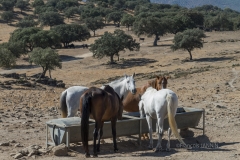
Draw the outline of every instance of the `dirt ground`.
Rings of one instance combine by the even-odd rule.
[[[105,83],[118,78],[125,74],[129,75],[136,72],[135,80],[138,88],[157,75],[161,75],[172,76],[168,81],[168,88],[174,91],[179,96],[179,107],[205,108],[206,116],[205,122],[206,130],[204,137],[201,130],[189,129],[194,133],[194,137],[183,138],[185,142],[194,148],[191,150],[187,150],[178,146],[179,143],[173,135],[171,137],[171,152],[155,152],[147,149],[148,141],[142,141],[141,147],[138,143],[137,135],[119,137],[118,142],[119,153],[114,153],[111,139],[105,139],[106,143],[101,145],[101,151],[98,158],[107,159],[121,159],[128,158],[129,160],[140,159],[224,159],[240,159],[240,110],[239,106],[240,100],[240,80],[239,76],[240,72],[240,31],[228,32],[206,32],[207,37],[204,40],[204,47],[193,51],[193,61],[189,61],[189,56],[187,52],[181,50],[172,52],[170,48],[174,34],[167,34],[161,38],[156,47],[152,47],[153,39],[145,37],[145,42],[140,41],[141,47],[139,52],[120,52],[120,60],[114,65],[107,65],[109,58],[104,58],[100,60],[92,58],[91,53],[88,49],[78,48],[77,46],[85,43],[89,44],[93,43],[95,39],[105,31],[113,31],[115,27],[109,26],[96,32],[97,37],[91,38],[85,42],[75,42],[76,49],[62,49],[58,51],[63,61],[63,67],[52,72],[52,77],[62,81],[66,84],[66,88],[74,85],[91,86],[100,86]],[[59,97],[64,88],[57,88],[39,84],[35,88],[31,87],[24,87],[13,83],[11,86],[7,85],[0,85],[0,143],[8,143],[8,146],[0,146],[0,159],[4,160],[13,159],[10,154],[15,153],[22,149],[31,145],[38,145],[44,148],[46,145],[45,129],[46,121],[61,117],[58,109],[59,105]],[[14,68],[8,70],[1,68],[0,74],[16,73],[20,74],[25,73],[28,77],[41,72],[41,68],[29,64],[26,57],[21,57]],[[21,159],[41,159],[46,160],[61,159],[84,159],[82,144],[76,145],[72,144],[69,152],[69,156],[57,157],[50,153],[28,157],[25,156]],[[0,33],[2,42],[6,42],[9,37],[8,33],[12,32],[14,28],[1,24],[1,28]],[[0,76],[0,81],[3,83],[13,79]],[[163,143],[163,148],[166,147],[167,137],[165,132]],[[154,144],[155,146],[158,138],[154,136]],[[198,125],[202,128],[202,119]],[[92,145],[89,146],[92,154]],[[132,34],[130,30],[125,32]],[[123,26],[121,29],[126,30]],[[137,37],[133,35],[138,40]]]

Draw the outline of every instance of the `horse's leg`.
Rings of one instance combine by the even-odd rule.
[[[102,121],[99,131],[98,136],[98,141],[97,148],[97,152],[100,152],[100,141],[102,137],[103,133],[103,130],[102,130],[104,122]]]
[[[113,142],[114,148],[114,152],[118,151],[116,140],[116,126],[117,116],[116,118],[112,118],[111,123],[112,130]]]
[[[150,149],[154,148],[153,147],[153,143],[152,134],[152,118],[148,115],[146,115],[146,119],[148,124],[149,129],[150,143],[148,147]]]
[[[166,151],[170,151],[170,140],[171,132],[171,128],[169,126],[168,133],[168,141]]]
[[[97,148],[96,141],[98,136],[99,128],[99,127],[101,123],[101,121],[96,121],[95,124],[95,128],[93,134],[93,153],[94,151],[93,156],[96,157],[97,157]]]
[[[157,121],[158,126],[157,124],[158,131],[157,129],[158,133],[157,131],[158,137],[158,141],[157,145],[155,149],[155,153],[156,152],[160,150],[162,150],[162,146],[161,145],[163,133],[164,132],[163,127],[163,123],[164,119],[163,118],[159,118],[158,116]]]

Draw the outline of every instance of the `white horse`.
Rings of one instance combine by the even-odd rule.
[[[72,86],[62,92],[60,99],[60,108],[62,112],[62,116],[63,118],[68,117],[74,117],[77,112],[79,108],[79,104],[81,95],[89,88],[84,86]],[[135,72],[133,75],[129,76],[125,75],[125,76],[119,79],[109,83],[108,85],[111,86],[118,95],[122,101],[123,100],[125,96],[126,97],[129,91],[133,94],[137,93],[136,92],[135,79],[134,81]],[[101,88],[102,88],[105,86],[103,85]]]
[[[157,123],[156,130],[159,136],[157,145],[155,149],[156,152],[163,149],[162,148],[161,143],[164,130],[163,131],[163,126],[164,118],[168,117],[170,127],[168,130],[168,136],[167,151],[170,151],[170,140],[171,130],[172,130],[174,134],[183,146],[187,146],[186,145],[183,141],[177,130],[177,125],[175,120],[175,116],[178,105],[178,98],[176,94],[172,91],[168,89],[162,89],[157,91],[157,90],[151,87],[149,87],[142,96],[140,101],[139,104],[139,110],[142,118],[145,114],[146,115],[146,119],[148,124],[150,137],[150,142],[149,149],[153,149],[152,128],[152,118],[157,119]]]

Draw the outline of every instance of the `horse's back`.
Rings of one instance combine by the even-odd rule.
[[[169,102],[168,101],[168,98],[172,98],[170,99],[169,99],[171,102],[170,101],[172,107],[170,108],[174,111],[172,112],[176,112],[178,105],[178,98],[176,94],[176,93],[169,89],[162,89],[158,91],[157,91],[154,97],[154,100],[155,106],[163,107],[161,108],[155,108],[160,110],[158,111],[161,112],[165,112],[166,114],[166,108]],[[165,109],[162,109],[163,108]]]
[[[106,103],[107,107],[105,115],[105,117],[109,117],[111,115],[117,115],[117,114],[119,111],[120,109],[121,111],[123,106],[119,96],[114,90],[111,86],[107,85],[104,85],[106,86],[102,89],[108,93],[108,103]],[[120,116],[119,114],[118,117]]]
[[[81,86],[72,86],[68,88],[65,90],[66,92],[67,90],[68,94],[73,94],[82,93],[82,92],[87,90],[88,88],[89,87]]]
[[[75,105],[79,106],[79,99],[84,92],[88,89],[88,87],[80,86],[71,86],[73,87],[69,87],[66,91],[67,91],[67,94],[66,101],[69,106],[67,107],[73,108],[74,104]]]

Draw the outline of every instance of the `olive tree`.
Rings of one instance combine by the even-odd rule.
[[[157,46],[157,41],[159,40],[159,36],[163,36],[164,34],[168,33],[170,28],[169,25],[171,21],[172,20],[168,17],[165,17],[160,14],[162,13],[157,13],[153,14],[149,13],[141,13],[135,20],[133,26],[134,33],[138,36],[142,35],[146,35],[149,37],[155,36],[154,37],[154,39],[153,46]]]
[[[5,11],[1,14],[1,18],[7,22],[7,23],[11,22],[11,21],[14,17],[14,13],[11,11]]]
[[[63,43],[64,47],[70,45],[68,44],[74,41],[82,41],[86,40],[90,38],[90,34],[87,27],[82,25],[74,24],[61,24],[63,25],[59,25],[52,28],[52,30],[56,32],[60,37],[60,42]]]
[[[23,0],[17,0],[16,4],[16,8],[19,8],[21,11],[22,14],[22,11],[27,9],[30,4],[29,5],[29,1]]]
[[[64,24],[64,19],[58,12],[50,11],[49,12],[45,12],[41,14],[40,13],[39,20],[41,25],[44,26],[48,26],[53,27],[51,26],[57,25]]]
[[[99,58],[100,59],[104,57],[105,56],[110,57],[110,62],[111,64],[114,63],[113,57],[114,55],[119,56],[119,52],[121,51],[125,51],[125,49],[127,49],[131,51],[138,51],[140,47],[140,44],[135,42],[135,40],[133,40],[132,36],[127,34],[123,31],[118,29],[113,32],[115,33],[105,32],[103,36],[95,41],[91,46],[90,44],[90,51],[93,52],[93,57]]]
[[[45,75],[48,70],[50,71],[55,69],[56,68],[62,68],[62,65],[61,60],[57,51],[50,48],[46,48],[44,49],[40,48],[36,48],[31,52],[29,54],[29,62],[41,66],[43,71],[42,72],[41,76],[39,78],[45,77]]]
[[[190,56],[190,60],[192,60],[192,54],[191,52],[196,48],[201,48],[203,47],[203,43],[202,38],[205,38],[206,36],[202,30],[196,29],[188,29],[183,32],[179,32],[174,36],[173,43],[174,43],[171,47],[173,51],[180,49],[187,50]]]
[[[90,17],[88,18],[87,18],[84,20],[86,25],[89,29],[93,31],[95,37],[95,31],[99,29],[102,29],[105,25],[103,21],[103,18],[99,17],[93,17],[95,18]]]

